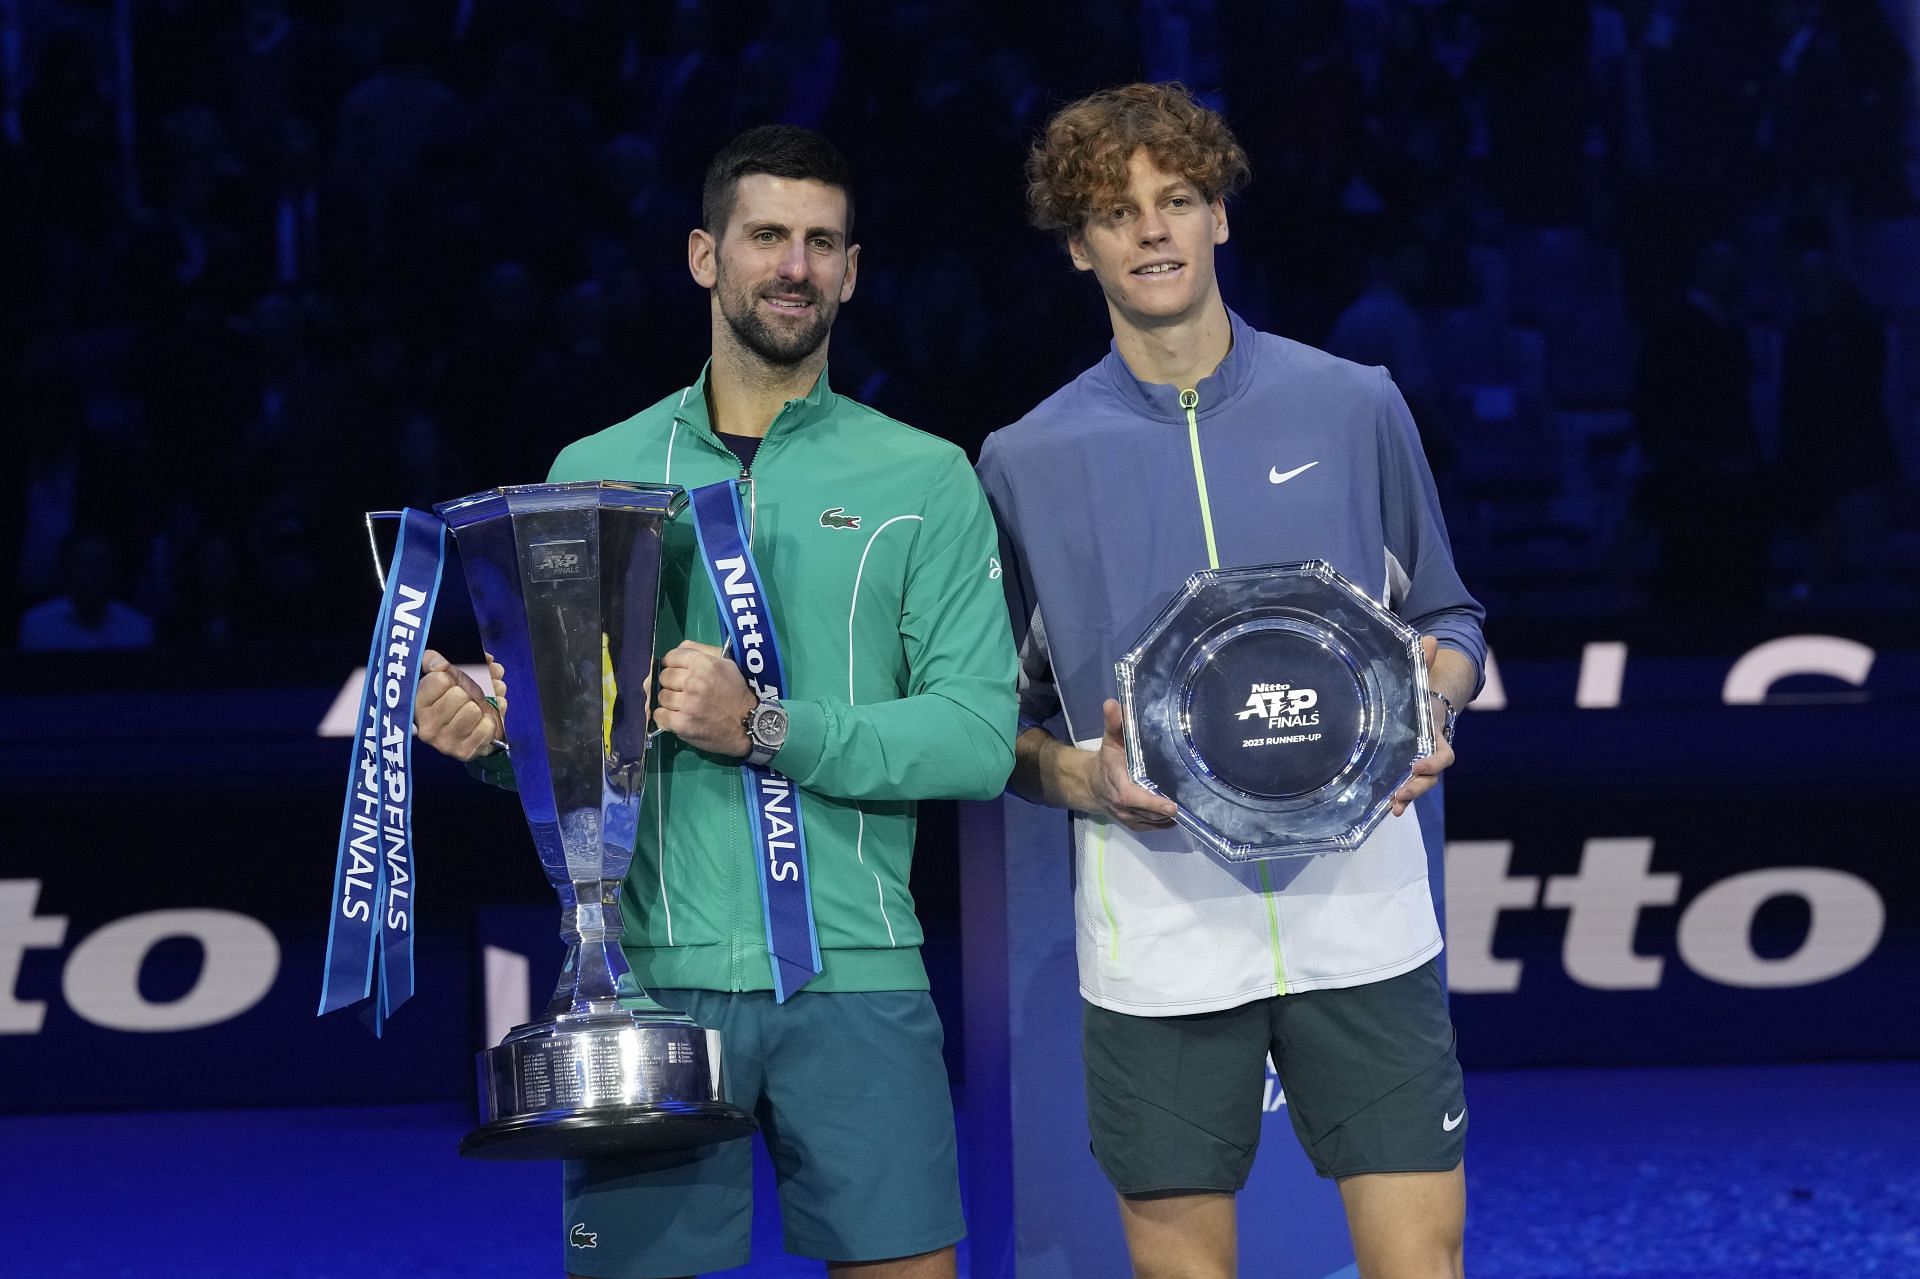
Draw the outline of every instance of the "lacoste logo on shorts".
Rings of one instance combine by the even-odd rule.
[[[569,1233],[568,1242],[571,1247],[586,1249],[597,1247],[597,1232],[590,1232],[583,1223],[575,1223]]]
[[[1466,1110],[1464,1107],[1458,1115],[1443,1115],[1442,1127],[1444,1132],[1452,1132],[1463,1122],[1466,1114]]]
[[[849,516],[844,513],[844,507],[837,506],[823,511],[820,516],[821,527],[840,529],[859,529],[861,525],[861,517],[857,515]]]

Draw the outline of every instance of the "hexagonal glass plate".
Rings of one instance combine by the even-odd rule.
[[[1247,861],[1351,850],[1364,840],[1390,810],[1392,794],[1410,777],[1414,760],[1434,749],[1420,636],[1321,560],[1200,572],[1194,575],[1116,665],[1131,776],[1139,785],[1177,801],[1179,822],[1226,861]]]

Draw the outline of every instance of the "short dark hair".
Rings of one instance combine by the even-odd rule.
[[[716,235],[723,231],[732,212],[739,179],[760,173],[779,178],[816,180],[843,191],[847,205],[847,237],[852,237],[854,202],[847,162],[835,146],[818,132],[796,126],[775,124],[750,128],[727,143],[709,164],[702,190],[702,223],[705,230]]]

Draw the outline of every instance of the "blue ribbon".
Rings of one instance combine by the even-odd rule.
[[[414,865],[411,824],[413,778],[411,764],[413,706],[428,629],[441,579],[446,528],[437,517],[414,509],[402,511],[400,532],[369,652],[341,826],[319,1015],[343,1008],[375,995],[367,1020],[375,1034],[414,990]]]
[[[768,768],[743,763],[742,773],[750,814],[776,1002],[783,1002],[820,972],[822,964],[811,906],[800,792],[790,779]],[[782,697],[785,681],[772,616],[748,543],[737,481],[730,480],[693,489],[689,495],[702,562],[709,578],[732,658],[758,697]]]

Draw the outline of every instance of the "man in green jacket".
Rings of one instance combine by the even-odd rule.
[[[637,849],[622,893],[626,951],[636,975],[659,997],[725,1037],[731,1100],[756,1114],[778,1173],[787,1249],[827,1261],[829,1274],[904,1279],[953,1275],[961,1222],[951,1104],[908,879],[917,799],[995,797],[1010,774],[1016,721],[1015,658],[1002,597],[995,526],[963,451],[835,394],[826,375],[827,340],[838,307],[853,295],[859,255],[845,163],[827,140],[803,129],[769,125],[736,137],[712,162],[703,191],[703,226],[689,235],[689,272],[710,293],[712,358],[699,378],[636,416],[562,450],[549,480],[628,479],[696,486],[750,476],[752,542],[786,667],[786,689],[773,706],[757,697],[723,647],[718,612],[686,515],[668,524],[661,587],[654,721],[665,732],[651,753]],[[686,1155],[568,1163],[565,1181],[568,1272],[623,1279],[729,1269],[749,1258],[751,1169],[748,1143],[728,1142]],[[777,1003],[740,764],[750,755],[793,781],[801,792],[812,912],[823,967],[798,992]],[[415,710],[419,738],[500,781],[511,774],[493,747],[504,721],[482,690],[437,654],[427,654]]]

